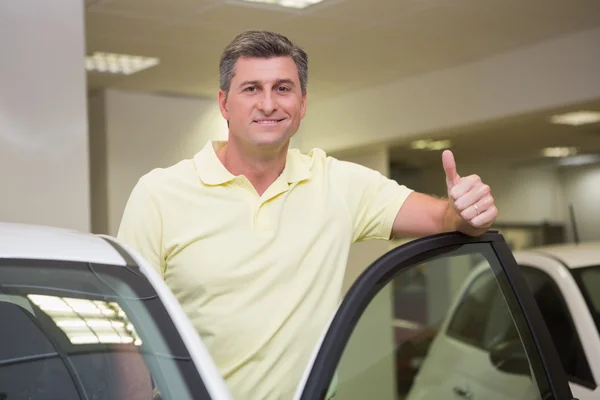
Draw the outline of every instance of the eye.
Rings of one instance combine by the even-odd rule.
[[[280,86],[279,88],[278,86],[278,91],[283,92],[289,92],[291,89],[285,86]]]
[[[256,88],[255,86],[249,86],[245,88],[244,91],[247,92],[253,92],[257,89]]]

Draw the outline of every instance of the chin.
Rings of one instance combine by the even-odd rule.
[[[250,142],[258,146],[276,146],[285,144],[291,137],[286,132],[270,131],[265,132],[255,132],[248,138]]]

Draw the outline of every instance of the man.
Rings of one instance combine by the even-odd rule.
[[[218,99],[222,116],[228,121],[229,135],[227,142],[210,142],[190,160],[184,160],[168,168],[154,170],[142,177],[133,190],[124,213],[118,236],[156,266],[202,337],[236,399],[291,399],[320,335],[339,302],[349,249],[352,242],[371,239],[389,239],[394,236],[419,236],[457,230],[470,235],[482,235],[496,219],[497,211],[489,188],[477,176],[459,177],[451,152],[442,155],[450,200],[439,199],[415,192],[363,166],[337,160],[316,149],[304,155],[288,146],[306,112],[307,76],[307,55],[282,35],[268,32],[247,32],[236,37],[223,53],[220,63],[220,88]]]

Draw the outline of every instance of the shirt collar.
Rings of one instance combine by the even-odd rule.
[[[224,141],[208,141],[204,148],[194,156],[194,163],[198,174],[203,183],[207,185],[221,185],[233,180],[237,177],[227,170],[221,162],[217,155],[217,150],[227,143]],[[286,164],[281,176],[288,183],[297,183],[310,177],[311,171],[301,152],[297,149],[289,149],[286,159]]]
[[[228,182],[236,178],[223,165],[215,152],[226,143],[223,141],[209,141],[200,152],[195,155],[194,159],[194,163],[198,174],[203,183],[209,185],[220,185]]]
[[[296,183],[309,178],[311,175],[311,170],[308,164],[310,160],[309,158],[304,156],[298,149],[289,149],[287,155],[286,161],[286,165],[282,173],[283,178],[289,183]]]

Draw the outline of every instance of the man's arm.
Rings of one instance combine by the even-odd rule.
[[[418,237],[452,231],[459,231],[471,236],[479,236],[485,233],[495,221],[498,213],[490,188],[476,174],[462,178],[457,174],[454,158],[451,152],[445,151],[442,155],[448,192],[448,199],[440,199],[422,193],[414,192],[410,194],[400,209],[395,219],[392,230],[392,237]]]

